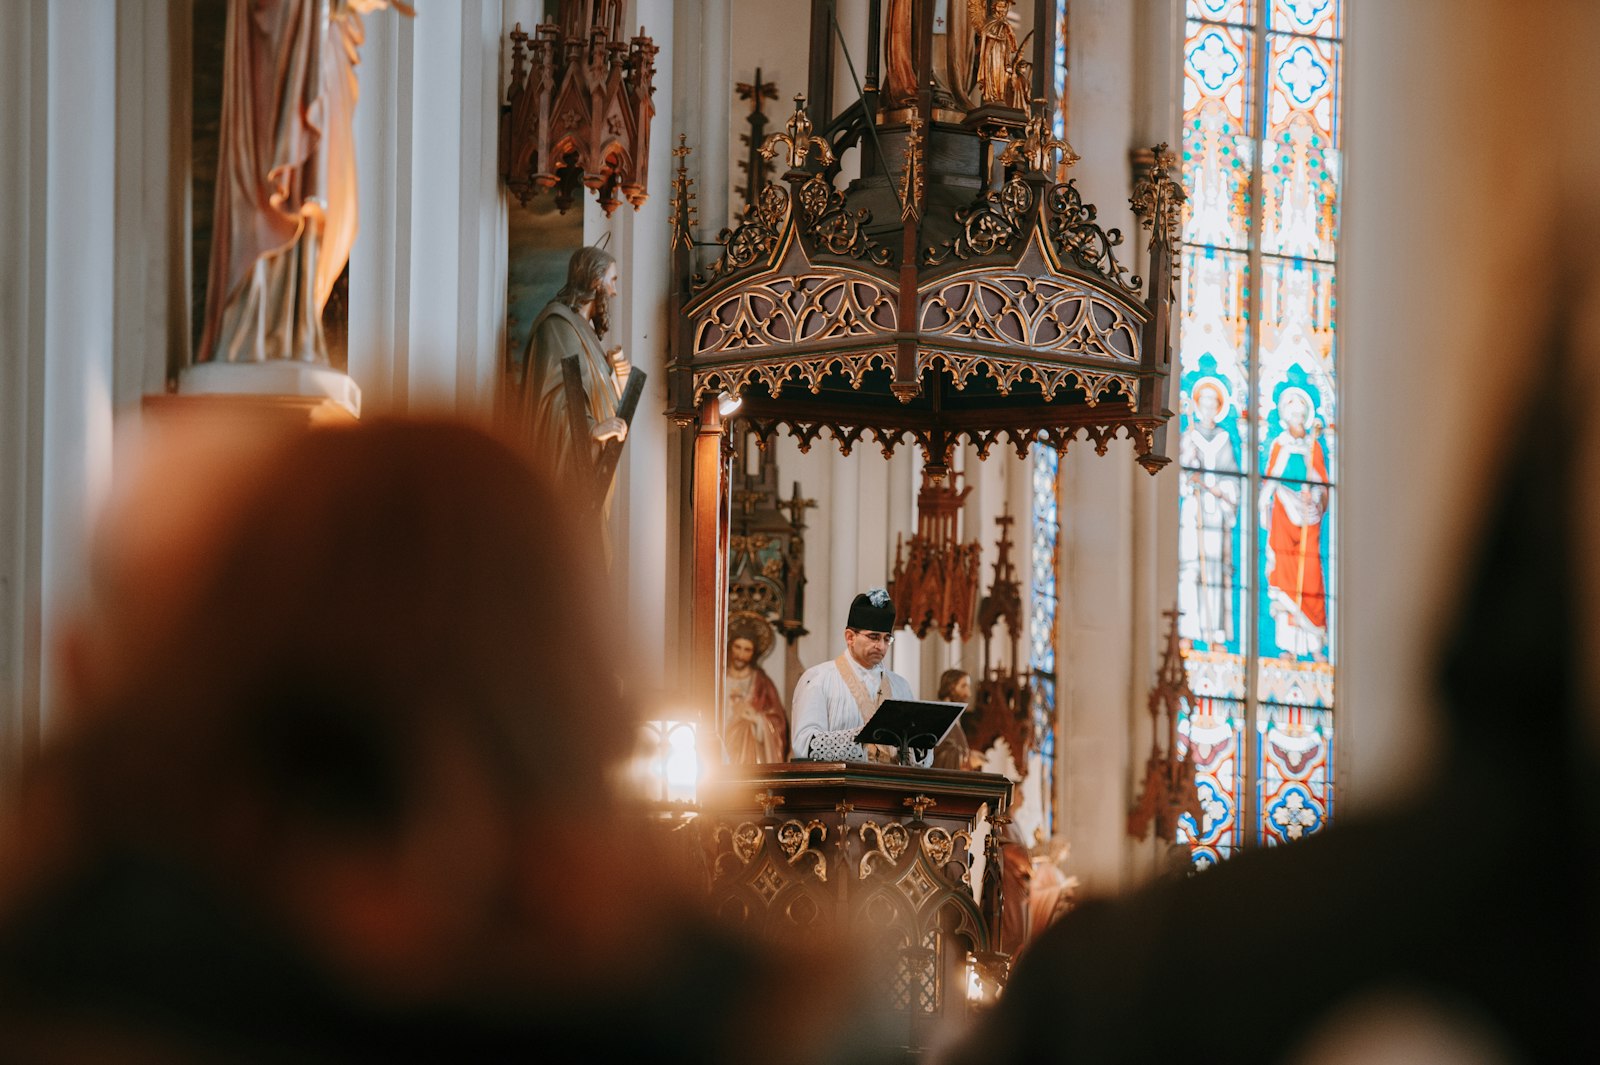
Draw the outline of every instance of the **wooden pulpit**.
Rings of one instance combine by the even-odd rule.
[[[705,847],[713,907],[722,917],[776,942],[820,936],[841,938],[866,961],[901,1045],[912,1057],[931,1045],[948,1025],[963,1023],[970,1008],[996,993],[1007,977],[1010,959],[1001,951],[1000,927],[1004,905],[998,847],[1013,784],[1002,775],[868,763],[799,762],[725,766],[702,787],[699,820],[701,846]],[[974,867],[981,864],[981,891],[974,891]]]

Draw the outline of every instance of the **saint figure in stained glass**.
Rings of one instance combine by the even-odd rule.
[[[1279,428],[1269,447],[1265,475],[1273,479],[1264,484],[1261,499],[1265,579],[1274,640],[1279,651],[1300,658],[1323,660],[1327,649],[1327,620],[1322,537],[1322,525],[1328,502],[1328,462],[1320,437],[1316,402],[1307,388],[1285,383],[1276,394],[1276,418]]]
[[[1237,519],[1239,504],[1239,467],[1235,437],[1220,424],[1231,414],[1232,402],[1227,385],[1217,375],[1200,376],[1188,389],[1188,423],[1181,438],[1180,457],[1185,483],[1180,504],[1180,636],[1220,649],[1232,643],[1235,631],[1233,603]]]

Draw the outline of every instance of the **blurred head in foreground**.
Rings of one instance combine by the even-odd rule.
[[[0,983],[23,983],[44,1008],[92,1008],[102,1021],[155,996],[168,1016],[219,998],[193,1015],[226,1027],[229,1002],[285,1039],[283,1013],[307,1019],[336,999],[381,1012],[451,1011],[525,1019],[529,1003],[573,1026],[599,988],[638,1014],[674,992],[653,985],[665,957],[680,967],[716,954],[713,937],[699,957],[676,953],[688,884],[649,852],[660,843],[624,812],[616,784],[637,732],[616,665],[604,652],[603,592],[593,542],[568,526],[560,498],[509,448],[478,430],[445,422],[381,421],[350,428],[245,435],[196,424],[157,439],[125,499],[109,511],[94,558],[91,603],[65,654],[70,712],[27,775],[10,827],[0,919]]]

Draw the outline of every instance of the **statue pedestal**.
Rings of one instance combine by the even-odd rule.
[[[290,409],[307,408],[309,412],[327,405],[355,420],[360,414],[360,389],[348,375],[325,366],[282,360],[253,363],[200,363],[186,368],[179,377],[177,396],[243,397],[249,401],[281,401],[280,405]],[[328,410],[329,417],[338,420],[338,415]]]

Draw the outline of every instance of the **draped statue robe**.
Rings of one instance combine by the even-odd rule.
[[[567,356],[578,355],[585,402],[584,422],[591,431],[597,424],[617,414],[619,396],[614,381],[613,373],[592,323],[562,301],[552,299],[534,321],[527,350],[526,367],[521,396],[520,417],[536,459],[547,464],[562,480],[570,480],[577,471],[564,378],[560,362]],[[591,442],[591,460],[599,451]]]
[[[348,259],[357,226],[353,131],[358,51],[364,37],[362,12],[388,5],[382,0],[231,0],[225,33],[224,76],[214,217],[205,317],[196,361],[257,361],[288,359],[319,363],[328,361],[320,316]]]

